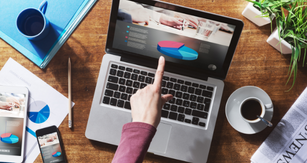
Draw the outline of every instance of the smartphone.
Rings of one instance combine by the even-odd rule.
[[[36,135],[41,154],[43,162],[46,163],[67,163],[66,157],[64,152],[62,140],[58,129],[56,126],[51,126],[45,128],[39,129],[36,131]]]
[[[26,87],[14,86],[8,86],[0,85],[0,162],[22,162],[24,158],[25,140],[26,116],[27,116],[28,102],[29,91]]]

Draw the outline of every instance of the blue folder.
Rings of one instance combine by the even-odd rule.
[[[65,42],[69,37],[91,8],[95,4],[96,0],[47,0],[48,4],[45,16],[50,22],[51,27],[48,35],[44,39],[37,41],[31,41],[26,38],[20,34],[17,28],[16,24],[16,20],[18,15],[23,9],[31,7],[38,8],[40,4],[43,0],[12,0],[8,1],[0,1],[0,38],[5,41],[41,68],[45,68],[50,61]]]

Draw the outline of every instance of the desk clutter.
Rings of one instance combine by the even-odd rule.
[[[21,0],[15,0],[13,1],[5,1],[1,2],[0,11],[0,21],[3,25],[0,26],[0,38],[5,41],[41,68],[44,69],[82,20],[94,4],[95,4],[96,0],[76,0],[72,1],[64,0],[54,0],[50,1],[34,0],[25,1]],[[29,19],[25,19],[27,15],[32,14],[36,10],[37,15],[42,13],[45,23],[41,23],[39,17],[30,15]],[[31,24],[40,24],[41,27],[35,26],[40,29],[37,29],[25,26],[31,26]],[[27,20],[24,24],[20,19]],[[39,11],[43,9],[43,13]],[[18,29],[15,25],[18,24]],[[27,32],[30,35],[26,35]]]
[[[306,153],[307,149],[307,145],[304,145],[307,140],[307,87],[305,89],[274,129],[254,154],[251,159],[252,163],[291,162],[299,163],[303,160],[307,160],[307,156]],[[273,116],[273,107],[272,102],[270,98],[266,92],[259,88],[254,86],[245,86],[234,91],[228,99],[225,110],[227,119],[231,126],[239,132],[245,134],[255,134],[265,129],[267,126],[258,119],[258,122],[252,123],[248,123],[244,117],[243,112],[241,116],[240,108],[245,98],[246,99],[258,97],[260,101],[269,105],[265,107],[266,116],[262,116],[267,120],[271,120]],[[254,111],[250,111],[249,114],[253,112]],[[253,106],[251,109],[255,109]]]
[[[40,68],[44,69],[81,22],[97,0],[76,0],[72,1],[66,0],[31,0],[27,1],[17,0],[13,1],[2,1],[0,7],[0,15],[6,15],[0,17],[0,22],[5,22],[0,27],[0,38],[17,50]],[[26,135],[24,153],[24,163],[33,163],[40,152],[35,131],[53,125],[58,128],[68,114],[69,128],[73,127],[71,110],[75,104],[71,100],[71,68],[69,59],[69,85],[68,99],[41,79],[14,60],[10,57],[0,72],[0,85],[15,85],[28,87],[30,94],[27,116]],[[307,163],[307,87],[305,89],[291,107],[282,118],[278,120],[278,124],[274,123],[273,128],[262,144],[258,148],[250,159],[251,163],[269,163],[273,162],[282,163]],[[274,106],[275,100],[262,86],[244,86],[232,92],[228,98],[225,107],[226,123],[230,125],[239,136],[247,138],[264,133],[268,126],[263,122],[272,120],[279,108]],[[186,126],[193,125],[202,129],[207,129],[209,120],[198,121],[199,118],[207,119],[210,103],[213,98],[215,86],[206,86],[201,83],[191,83],[165,76],[163,80],[165,86],[162,90],[163,94],[169,94],[168,87],[174,88],[173,93],[177,99],[163,106],[162,111],[162,118],[175,121],[179,123],[184,122]],[[102,76],[100,80],[106,80],[107,84],[102,98],[96,98],[96,105],[108,105],[131,110],[130,97],[140,88],[152,83],[154,79],[154,70],[142,71],[137,67],[130,67],[131,63],[123,66],[102,62],[100,66],[111,68],[105,73],[109,73],[109,77]],[[183,103],[185,99],[181,100],[181,96],[186,97],[179,90],[190,93],[194,91],[195,86],[195,95],[189,94],[196,102],[205,104],[193,105]],[[124,29],[127,40],[133,38],[131,33],[140,31],[133,31],[129,23]],[[197,142],[202,155],[208,151],[203,147],[207,143]],[[15,138],[14,134],[7,133],[2,135],[0,138]],[[28,23],[39,23],[39,28],[33,28],[23,19],[27,19]],[[34,17],[25,17],[27,12],[37,12]],[[183,112],[196,117],[183,119]],[[255,19],[257,25],[262,26],[263,22],[258,23],[254,13],[249,19]],[[52,156],[57,157],[64,153],[53,152]],[[246,8],[242,13],[251,12]],[[290,54],[293,47],[288,45]],[[249,2],[248,7],[256,7]],[[181,105],[193,108],[188,110]],[[111,130],[122,130],[115,127]],[[0,158],[2,153],[0,143]],[[104,85],[98,80],[97,84]],[[225,142],[220,141],[221,147]],[[268,17],[265,22],[270,23]],[[277,35],[276,28],[273,32]],[[178,115],[173,113],[178,110]],[[105,58],[110,57],[106,53]],[[167,142],[159,143],[167,145]],[[169,126],[162,126],[168,129]],[[101,104],[97,101],[101,99]],[[262,13],[257,12],[258,16]],[[56,142],[60,141],[54,138]]]
[[[251,159],[252,163],[260,163],[283,162],[288,162],[299,163],[306,162],[307,158],[306,152],[307,150],[307,143],[306,145],[307,139],[307,87],[305,89],[280,121],[274,129],[254,154]]]
[[[83,0],[69,1],[55,0],[49,1],[33,0],[27,1],[17,0],[15,1],[5,1],[1,2],[0,11],[1,16],[0,21],[3,25],[0,26],[0,37],[9,44],[41,68],[45,68],[60,48],[69,37],[97,0]],[[25,157],[24,162],[34,162],[39,153],[35,131],[42,128],[53,125],[59,126],[68,113],[68,109],[63,110],[60,108],[67,108],[68,99],[65,97],[12,59],[9,59],[1,71],[0,76],[0,85],[15,85],[26,86],[30,92],[28,115],[26,130],[25,148],[24,149]],[[47,98],[51,96],[54,98]]]
[[[35,131],[39,129],[47,127],[53,125],[59,126],[67,115],[68,111],[67,107],[68,99],[49,85],[29,71],[22,66],[14,60],[10,58],[1,70],[0,73],[0,85],[24,86],[28,88],[29,92],[29,102],[27,116],[26,136],[25,145],[25,156],[24,163],[31,163],[35,161],[40,152],[37,143]]]

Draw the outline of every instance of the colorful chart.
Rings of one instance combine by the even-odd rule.
[[[61,152],[55,152],[51,154],[53,155],[51,156],[55,157],[59,157],[61,154]]]
[[[198,57],[198,53],[194,50],[188,47],[186,47],[184,43],[177,42],[173,41],[160,41],[157,46],[157,50],[163,54],[164,54],[171,57],[178,59],[185,60],[196,60]]]
[[[49,118],[50,114],[50,109],[48,105],[44,102],[40,101],[36,101],[32,103],[31,102],[30,108],[29,106],[30,110],[28,113],[28,116],[30,120],[34,123],[38,124],[43,123]]]
[[[19,138],[17,136],[10,133],[5,133],[1,135],[0,138],[1,141],[8,144],[14,144],[18,142],[19,140]]]

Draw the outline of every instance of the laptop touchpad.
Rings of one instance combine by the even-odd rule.
[[[157,131],[154,137],[150,146],[149,151],[155,153],[166,153],[167,147],[169,140],[170,135],[172,126],[168,124],[161,122],[158,126]]]

